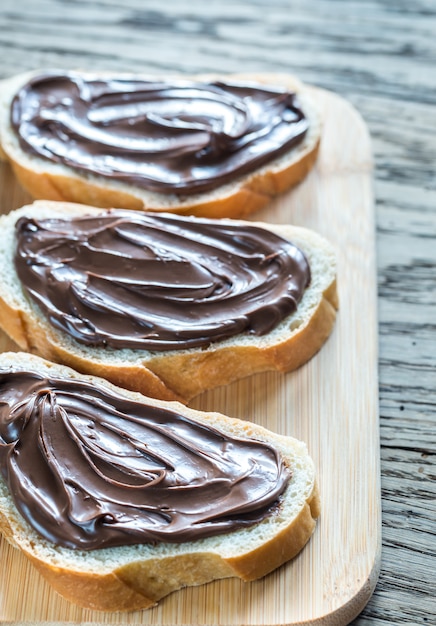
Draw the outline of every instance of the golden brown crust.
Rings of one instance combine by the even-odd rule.
[[[155,398],[165,400],[176,400],[186,402],[187,399],[166,385],[164,381],[160,378],[149,368],[144,364],[140,364],[136,363],[127,365],[112,364],[85,359],[79,355],[75,354],[63,349],[57,345],[47,345],[46,340],[44,345],[34,350],[34,352],[56,362],[65,364],[76,369],[81,372],[91,375],[99,376],[108,380],[114,384],[127,389],[144,393]],[[44,350],[48,354],[43,354]]]
[[[335,291],[335,297],[330,300],[325,294],[311,317],[310,322],[303,327],[299,332],[270,350],[271,363],[274,363],[275,368],[279,371],[285,372],[295,370],[305,363],[317,353],[330,335],[336,319],[337,304]],[[331,289],[329,295],[331,295]]]
[[[19,311],[12,311],[0,299],[0,316],[5,309],[9,312],[2,319],[1,327],[17,344],[19,348],[54,362],[67,365],[85,374],[90,374],[102,377],[119,386],[134,391],[145,392],[152,397],[164,400],[172,400],[187,401],[170,388],[152,371],[146,366],[141,364],[117,365],[86,359],[75,353],[66,350],[58,344],[52,343],[40,326],[32,320],[27,318]]]
[[[11,339],[16,342],[19,347],[24,350],[29,351],[30,347],[28,341],[29,334],[26,328],[25,317],[18,308],[9,306],[7,302],[0,298],[0,314],[1,326]]]
[[[156,601],[132,589],[114,573],[103,575],[70,571],[64,568],[55,567],[40,561],[30,554],[25,554],[44,578],[63,598],[86,609],[105,611],[129,611],[149,608],[154,605]]]
[[[307,153],[297,162],[285,169],[276,172],[270,171],[252,177],[230,194],[203,200],[196,199],[192,202],[184,202],[178,206],[164,207],[145,202],[136,196],[74,177],[56,175],[48,171],[40,173],[25,167],[10,157],[11,166],[20,184],[36,199],[44,199],[54,201],[76,202],[104,208],[119,207],[136,210],[162,211],[167,210],[180,214],[188,214],[213,218],[243,218],[265,207],[273,198],[302,181],[313,166],[317,156],[319,145],[319,139],[311,151]]]
[[[145,562],[135,562],[117,570],[116,574],[126,585],[141,594],[146,594],[148,598],[156,603],[165,596],[183,587],[200,585],[223,578],[233,577],[237,575],[219,554],[200,552],[186,553],[182,555],[172,556],[161,559],[150,559]]]
[[[107,574],[100,574],[73,570],[55,566],[36,558],[34,554],[24,552],[28,558],[52,587],[66,599],[85,608],[103,611],[126,611],[149,608],[169,594],[183,587],[199,585],[222,578],[238,577],[247,582],[261,578],[295,557],[303,548],[313,533],[319,513],[319,498],[316,483],[312,494],[296,518],[284,529],[270,540],[254,550],[234,557],[224,558],[217,554],[204,552],[196,552],[161,558],[133,562]],[[6,537],[8,533],[0,517],[0,526]]]
[[[85,374],[91,374],[105,378],[114,384],[132,391],[146,392],[152,397],[164,400],[170,400],[187,401],[179,395],[165,384],[156,374],[143,364],[131,364],[127,366],[113,365],[96,361],[91,361],[65,349],[58,344],[52,343],[36,320],[28,317],[18,309],[9,307],[6,302],[0,298],[0,317],[2,330],[16,343],[18,348],[57,363],[63,363]]]
[[[266,575],[293,558],[300,552],[313,533],[320,510],[320,501],[316,483],[311,497],[295,519],[280,533],[270,540],[251,552],[239,557],[227,559],[227,563],[232,567],[234,574],[246,581],[253,581]]]
[[[265,348],[251,345],[235,347],[231,345],[213,350],[183,352],[168,357],[164,355],[152,357],[146,364],[125,362],[114,364],[84,358],[79,354],[67,350],[58,344],[54,344],[39,325],[27,319],[27,324],[17,322],[17,315],[10,314],[2,320],[3,329],[16,341],[21,348],[58,363],[63,363],[84,373],[103,377],[115,384],[133,391],[138,391],[159,399],[187,402],[205,390],[228,384],[236,380],[264,371],[275,370],[283,372],[293,371],[313,357],[321,348],[332,331],[336,317],[336,292],[333,285],[330,289],[331,300],[324,297],[314,312],[310,322],[297,333],[290,336],[287,340]],[[21,331],[20,335],[16,330],[16,325]],[[0,300],[0,313],[3,306]],[[23,317],[19,313],[18,320]]]
[[[202,392],[217,386],[217,380],[221,387],[237,380],[260,372],[275,370],[283,372],[293,371],[305,363],[319,351],[329,336],[335,323],[337,303],[335,284],[329,287],[328,297],[323,298],[314,312],[309,323],[297,333],[277,344],[263,348],[251,345],[234,347],[229,346],[210,351],[184,352],[169,359],[164,356],[156,356],[148,362],[147,367],[164,383],[165,387],[173,392],[180,399],[187,402]],[[130,380],[126,372],[127,389],[134,379],[134,374]]]

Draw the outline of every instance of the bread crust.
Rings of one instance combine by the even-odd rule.
[[[82,205],[39,201],[0,218],[0,227],[4,235],[0,245],[0,264],[7,279],[0,286],[0,325],[20,348],[56,362],[63,363],[85,373],[102,376],[121,386],[163,399],[175,399],[187,402],[204,391],[259,372],[272,370],[287,372],[294,370],[314,356],[327,339],[335,323],[337,306],[336,275],[336,262],[334,250],[327,241],[312,231],[302,228],[251,222],[293,241],[308,257],[312,275],[311,283],[295,313],[284,320],[274,331],[263,337],[240,335],[230,339],[213,343],[208,348],[157,352],[92,349],[81,345],[52,327],[39,310],[25,295],[15,271],[13,261],[15,221],[21,216],[34,214],[39,217],[81,215],[102,210]],[[247,222],[238,221],[242,226]]]
[[[40,158],[27,155],[20,147],[9,120],[9,108],[14,95],[21,85],[38,72],[18,75],[0,82],[0,143],[4,156],[8,159],[19,182],[36,199],[75,202],[106,208],[117,207],[189,214],[213,218],[228,217],[243,218],[259,210],[269,203],[271,199],[301,182],[312,168],[317,158],[321,136],[322,121],[310,90],[294,77],[282,74],[244,74],[183,76],[195,80],[239,80],[287,88],[298,93],[304,111],[310,122],[310,129],[305,140],[282,157],[272,159],[270,163],[211,192],[180,196],[148,192],[124,183],[115,183],[102,177],[82,175],[63,165],[47,162]],[[157,76],[144,76],[151,80]]]
[[[253,528],[239,530],[220,536],[174,545],[141,546],[98,549],[89,557],[87,553],[54,546],[37,535],[19,515],[1,478],[0,483],[0,530],[11,544],[22,551],[54,589],[68,600],[86,608],[108,611],[134,610],[153,606],[163,597],[185,586],[198,585],[222,578],[238,577],[245,581],[251,581],[264,576],[296,556],[303,548],[313,534],[320,511],[320,502],[313,463],[304,444],[293,438],[276,434],[262,427],[217,413],[196,411],[178,403],[161,401],[119,388],[104,380],[79,374],[71,369],[25,353],[4,353],[0,358],[0,366],[34,369],[43,374],[58,375],[83,379],[108,387],[129,398],[156,406],[176,409],[191,419],[211,425],[233,436],[263,441],[273,445],[291,470],[291,478],[276,512]]]

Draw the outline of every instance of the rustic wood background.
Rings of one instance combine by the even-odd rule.
[[[436,490],[435,486],[436,288],[436,2],[432,0],[257,0],[84,0],[2,0],[0,7],[0,78],[28,69],[51,66],[100,68],[104,69],[199,72],[279,71],[297,73],[303,80],[334,91],[349,100],[362,114],[371,132],[375,165],[375,182],[379,308],[379,361],[383,532],[382,570],[374,595],[360,616],[353,622],[354,626],[435,623],[435,548]]]

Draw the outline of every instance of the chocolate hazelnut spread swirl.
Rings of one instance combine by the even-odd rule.
[[[285,317],[295,311],[310,280],[310,269],[304,254],[290,242],[263,228],[235,223],[230,220],[212,220],[120,210],[109,210],[98,214],[68,219],[39,219],[32,217],[21,218],[17,223],[15,265],[23,288],[36,303],[53,326],[67,333],[80,343],[91,346],[162,351],[203,347],[242,333],[261,335],[268,333]]]
[[[0,371],[0,471],[21,514],[37,532],[55,544],[69,548],[88,550],[111,546],[161,542],[182,542],[229,532],[256,523],[273,513],[288,482],[290,474],[275,450],[263,442],[235,438],[179,414],[176,409],[144,405],[97,384],[78,379],[47,377],[36,372],[10,369]]]
[[[158,82],[120,78],[93,78],[76,72],[42,74],[31,79],[17,93],[12,103],[11,122],[23,150],[83,172],[113,179],[161,193],[190,194],[212,190],[267,163],[302,141],[308,129],[308,122],[294,93],[253,84],[235,84],[220,82],[205,83],[188,81]]]

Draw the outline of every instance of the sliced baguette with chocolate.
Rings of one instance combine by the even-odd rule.
[[[2,277],[0,288],[0,325],[21,349],[70,366],[83,372],[102,376],[121,386],[156,397],[188,401],[203,391],[255,373],[269,370],[290,371],[302,365],[319,350],[331,332],[336,316],[336,263],[334,249],[323,237],[305,228],[234,220],[217,220],[133,211],[95,209],[81,205],[39,201],[0,218],[0,266]]]
[[[293,77],[284,75],[172,76],[164,77],[98,74],[50,70],[17,75],[0,82],[0,146],[20,182],[35,198],[76,202],[103,207],[119,207],[200,215],[210,217],[244,217],[266,205],[272,198],[300,182],[312,168],[316,159],[321,135],[321,119],[311,90]]]
[[[21,550],[55,589],[67,599],[87,608],[110,611],[132,610],[152,606],[164,596],[184,586],[199,585],[219,578],[238,577],[247,582],[262,577],[294,557],[304,546],[314,531],[319,505],[314,466],[305,444],[291,437],[278,435],[254,424],[215,413],[195,411],[179,403],[155,400],[118,388],[103,379],[81,375],[71,369],[25,353],[4,353],[0,357],[0,530],[11,544]]]

